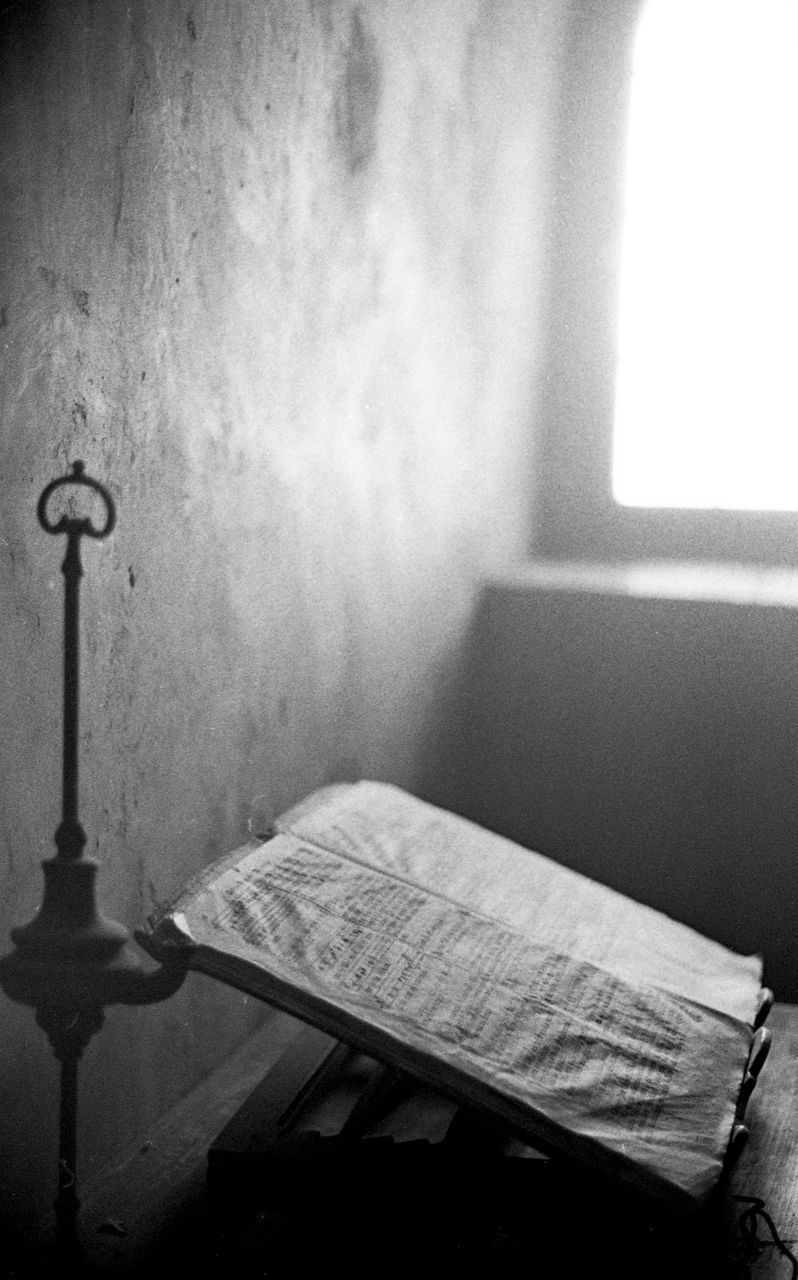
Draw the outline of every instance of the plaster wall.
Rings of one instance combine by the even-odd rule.
[[[0,14],[1,56],[0,505],[0,925],[2,936],[34,914],[59,812],[61,545],[37,528],[34,509],[42,487],[77,458],[116,495],[119,527],[106,543],[84,543],[80,815],[100,864],[100,895],[105,911],[133,927],[191,873],[312,788],[331,779],[374,775],[447,798],[439,728],[455,687],[478,579],[523,551],[527,534],[528,416],[537,366],[550,110],[566,5],[552,0],[213,0],[41,2]],[[125,1146],[237,1043],[264,1014],[254,1002],[195,976],[167,1006],[109,1012],[82,1065],[81,1174],[85,1177]],[[31,1014],[0,997],[0,1181],[5,1215],[17,1221],[48,1207],[53,1193],[57,1069]]]

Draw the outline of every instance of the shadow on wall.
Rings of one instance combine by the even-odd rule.
[[[448,739],[436,745],[438,794],[466,816],[671,915],[738,951],[763,953],[766,979],[781,1000],[798,999],[793,910],[798,876],[795,790],[798,762],[798,611],[792,608],[701,600],[661,599],[530,587],[519,578],[490,584],[482,596],[462,674],[462,700],[455,699]]]

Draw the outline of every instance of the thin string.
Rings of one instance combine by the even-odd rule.
[[[761,1198],[736,1195],[732,1198],[737,1202],[749,1206],[740,1213],[739,1225],[748,1256],[746,1261],[754,1261],[766,1248],[773,1247],[790,1263],[791,1271],[790,1280],[798,1280],[798,1259],[780,1235],[771,1216],[765,1208],[765,1203]],[[759,1224],[764,1224],[771,1236],[771,1240],[763,1239],[758,1234]]]

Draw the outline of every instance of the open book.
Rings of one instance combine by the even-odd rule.
[[[760,958],[739,956],[664,916],[545,858],[386,784],[362,782],[323,789],[284,815],[266,842],[252,842],[213,863],[149,921],[144,945],[161,958],[182,947],[191,966],[237,986],[460,1099],[486,1106],[541,1151],[568,1156],[676,1207],[700,1206],[719,1180],[738,1110],[762,993]]]

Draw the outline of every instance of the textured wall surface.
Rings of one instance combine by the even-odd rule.
[[[188,875],[308,790],[329,779],[375,775],[425,791],[447,768],[435,754],[480,576],[524,548],[529,405],[536,376],[549,120],[564,4],[555,0],[195,0],[78,0],[3,7],[2,25],[0,391],[0,901],[2,934],[33,915],[59,809],[61,546],[35,525],[38,492],[78,456],[117,496],[119,528],[106,543],[85,545],[81,815],[100,864],[104,908],[132,926]],[[81,1144],[85,1174],[123,1147],[245,1035],[262,1012],[237,994],[195,977],[170,1004],[156,1009],[112,1011],[84,1057]],[[0,1163],[5,1208],[13,1218],[47,1206],[53,1191],[56,1069],[30,1013],[0,998]]]

